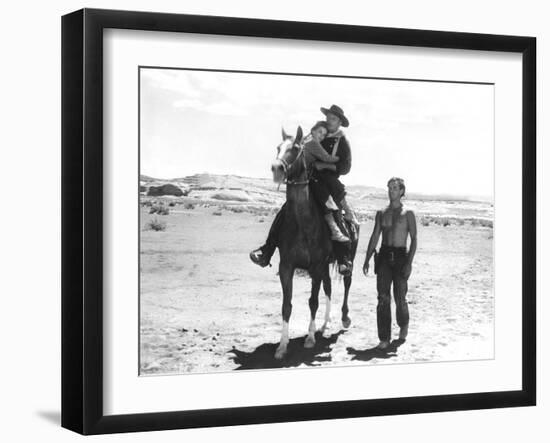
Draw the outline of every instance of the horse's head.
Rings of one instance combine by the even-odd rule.
[[[302,128],[299,126],[295,138],[287,134],[283,128],[282,135],[283,140],[277,147],[277,153],[276,158],[273,162],[271,167],[274,182],[279,183],[294,180],[299,177],[300,173],[304,172],[304,163],[300,159],[303,155],[303,148],[301,143],[303,135]]]

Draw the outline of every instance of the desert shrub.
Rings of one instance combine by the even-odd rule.
[[[212,214],[212,215],[217,216],[221,216],[222,214],[222,212],[218,210],[219,211],[214,211]]]
[[[193,210],[195,207],[196,206],[192,203],[185,203],[184,205],[184,209],[186,209]]]
[[[236,201],[243,202],[250,201],[250,197],[246,193],[242,191],[236,192],[231,192],[223,190],[218,192],[211,195],[212,199],[228,201]]]
[[[261,218],[257,221],[260,223],[264,223],[265,222],[264,218]]]
[[[149,200],[145,201],[143,203],[144,208],[145,207],[150,207],[152,206],[152,202]]]
[[[421,224],[426,227],[430,225],[430,220],[426,217],[422,217],[421,220]]]
[[[446,227],[451,225],[451,223],[449,219],[447,218],[443,218],[441,222],[442,226]]]
[[[172,201],[173,202],[170,202],[168,206],[171,207],[175,207],[176,205],[176,203]]]
[[[169,215],[170,209],[162,204],[159,205],[153,205],[150,209],[149,214],[155,214],[155,213],[159,215]]]
[[[491,220],[481,219],[480,222],[480,224],[482,227],[493,228],[493,221]]]
[[[152,196],[172,195],[173,196],[182,196],[186,195],[180,188],[172,184],[165,184],[160,186],[151,186],[148,191],[147,195]]]
[[[159,220],[155,217],[155,218],[146,223],[145,230],[161,231],[165,231],[166,227],[166,223],[163,222]]]
[[[459,226],[463,226],[465,223],[464,219],[460,218],[458,220],[457,218],[457,223]]]
[[[244,209],[240,207],[231,207],[230,210],[235,213],[240,213],[244,212]]]

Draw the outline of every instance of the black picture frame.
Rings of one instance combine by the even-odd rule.
[[[62,17],[62,426],[83,434],[95,434],[310,420],[524,406],[535,405],[536,401],[536,60],[536,38],[526,37],[402,29],[173,14],[83,9]],[[309,40],[509,52],[522,54],[523,77],[522,118],[523,199],[522,268],[522,389],[515,391],[477,393],[299,404],[285,404],[248,407],[106,416],[103,412],[103,295],[102,291],[103,279],[103,146],[103,87],[103,30],[108,28]]]

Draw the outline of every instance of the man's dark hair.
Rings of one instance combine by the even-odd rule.
[[[397,183],[402,191],[401,197],[404,197],[405,195],[406,188],[405,183],[403,179],[398,177],[393,177],[388,180],[387,184],[388,188],[392,182],[393,182]]]
[[[328,133],[328,126],[326,122],[327,121],[317,121],[311,129],[310,131],[313,132],[313,131],[318,129],[321,127],[325,128],[327,131]]]

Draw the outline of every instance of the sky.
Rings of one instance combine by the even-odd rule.
[[[365,185],[384,188],[389,177],[398,176],[404,178],[409,192],[428,194],[493,197],[494,115],[494,89],[492,85],[303,76],[142,68],[140,72],[140,173],[157,178],[169,179],[203,172],[271,178],[270,166],[281,138],[281,127],[293,135],[300,124],[306,134],[316,121],[324,118],[319,108],[336,104],[343,108],[351,126],[343,129],[350,143],[352,152],[352,167],[350,173],[340,178],[344,184]]]

